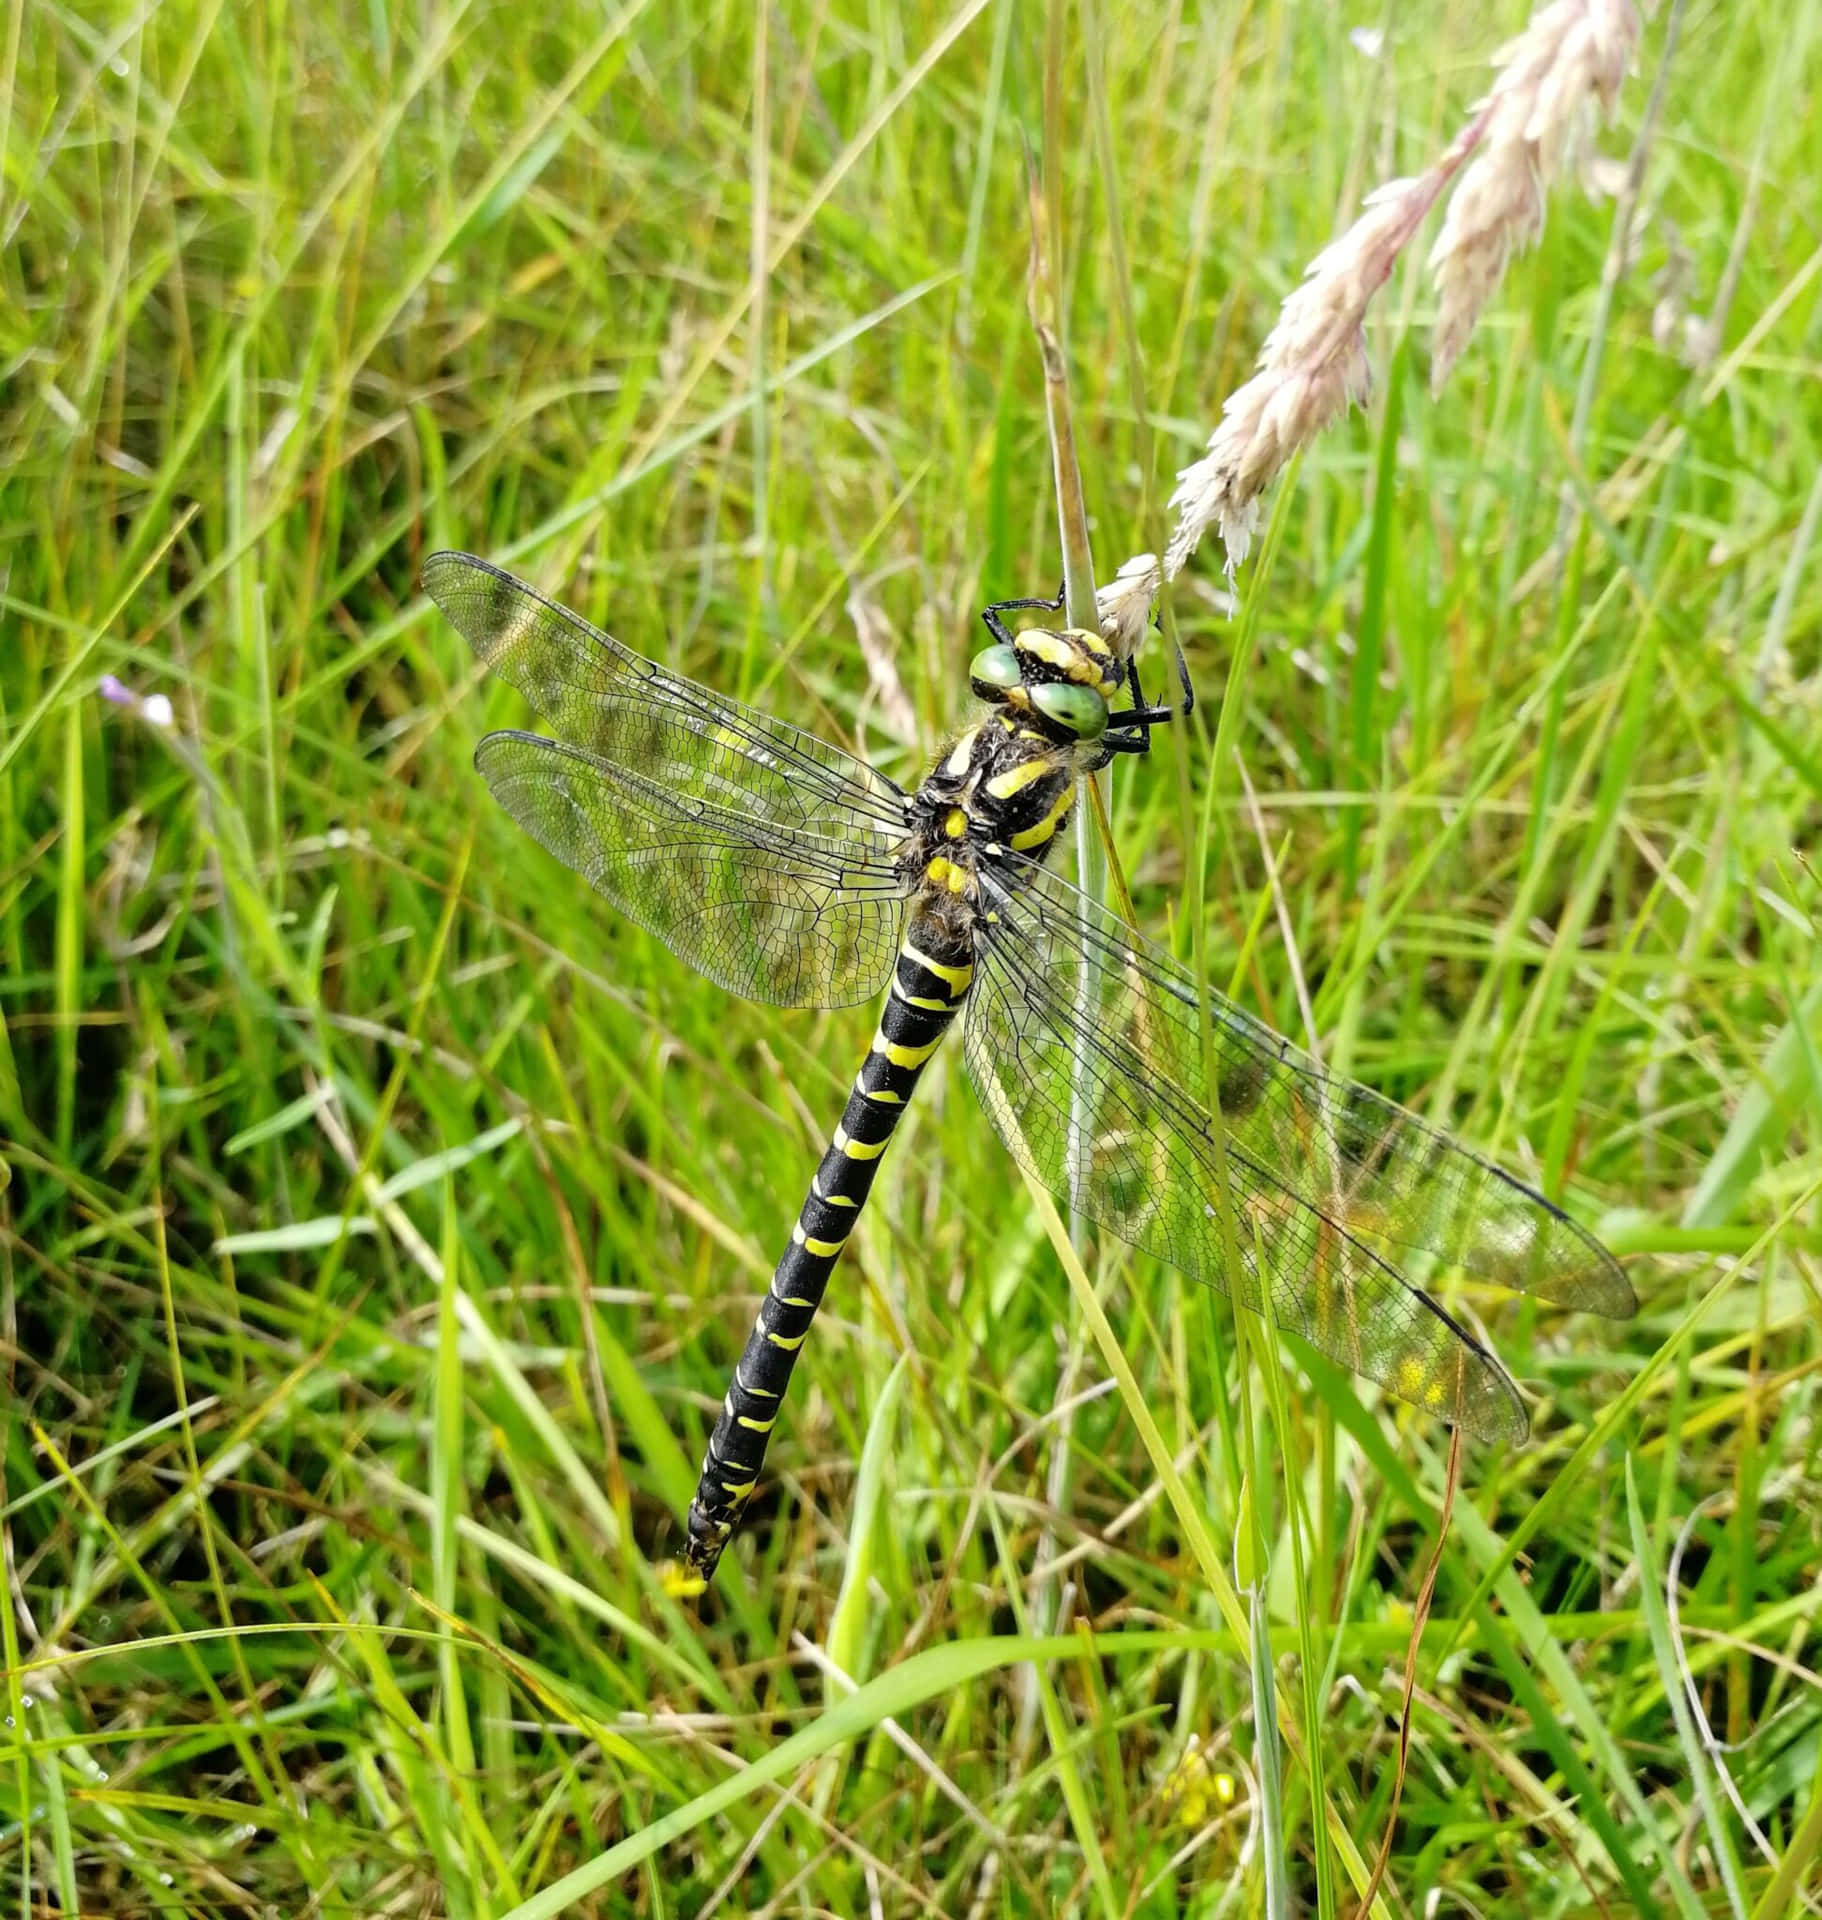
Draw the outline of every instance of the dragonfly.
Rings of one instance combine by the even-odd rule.
[[[1517,1442],[1529,1431],[1524,1401],[1499,1360],[1419,1280],[1451,1267],[1565,1308],[1624,1318],[1636,1305],[1625,1271],[1598,1239],[1543,1194],[1377,1092],[1331,1073],[1046,865],[1084,779],[1120,754],[1142,754],[1173,708],[1143,704],[1136,672],[1093,630],[1008,624],[1007,613],[1061,602],[1004,600],[982,612],[991,642],[972,659],[969,686],[985,707],[911,792],[841,747],[666,669],[484,559],[441,551],[424,563],[423,586],[489,670],[513,686],[558,736],[496,730],[480,741],[475,763],[498,803],[543,847],[720,988],[781,1007],[836,1007],[884,997],[876,1028],[779,1260],[711,1433],[684,1533],[685,1579],[707,1586],[758,1483],[791,1377],[836,1263],[855,1230],[887,1148],[934,1053],[959,1018],[965,1073],[1014,1160],[1078,1214],[1283,1327],[1392,1394],[1485,1440]]]

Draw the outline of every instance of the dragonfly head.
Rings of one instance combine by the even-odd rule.
[[[1101,635],[1078,629],[1051,630],[1033,629],[1016,634],[1011,643],[990,646],[976,655],[970,667],[971,690],[984,701],[1028,717],[1063,745],[1098,740],[1108,724],[1109,704],[1120,684],[1118,663]]]

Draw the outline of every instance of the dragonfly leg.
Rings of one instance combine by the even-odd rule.
[[[1164,704],[1151,705],[1145,702],[1135,661],[1128,660],[1125,677],[1134,705],[1112,715],[1101,743],[1108,758],[1123,753],[1142,755],[1149,751],[1151,728],[1166,724],[1180,715],[1186,716],[1194,710],[1194,693],[1180,645],[1176,650],[1179,676],[1184,691],[1184,705],[1178,709]]]
[[[1180,641],[1175,643],[1174,648],[1177,671],[1184,698],[1182,707],[1178,711],[1186,718],[1195,710],[1195,691]]]
[[[1135,657],[1127,661],[1127,682],[1133,704],[1131,709],[1112,716],[1116,724],[1136,719],[1146,725],[1163,724],[1176,713],[1186,717],[1195,709],[1195,692],[1180,642],[1174,648],[1177,672],[1183,695],[1183,705],[1174,708],[1166,705],[1148,705],[1142,692]]]
[[[981,613],[981,618],[996,641],[1011,646],[1014,636],[1001,617],[1007,612],[1029,610],[1059,611],[1063,606],[1065,599],[1064,588],[1060,585],[1055,598],[1029,597],[1009,599],[989,604]]]

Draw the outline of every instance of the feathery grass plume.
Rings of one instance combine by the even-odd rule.
[[[1367,197],[1360,218],[1312,261],[1264,343],[1253,377],[1229,397],[1203,457],[1180,472],[1170,504],[1179,516],[1164,557],[1163,577],[1175,577],[1212,524],[1220,528],[1230,571],[1243,562],[1256,527],[1260,496],[1291,458],[1370,389],[1364,330],[1365,311],[1438,199],[1476,149],[1482,150],[1452,197],[1444,227],[1430,258],[1441,296],[1433,378],[1446,377],[1515,246],[1533,241],[1542,225],[1544,192],[1560,169],[1572,130],[1593,96],[1610,110],[1640,30],[1632,0],[1550,0],[1498,57],[1502,72],[1450,146],[1426,172],[1382,185]],[[1102,619],[1132,620],[1139,559],[1120,570],[1133,578]]]
[[[1432,344],[1432,390],[1441,388],[1513,253],[1534,244],[1543,229],[1546,193],[1560,171],[1571,141],[1594,101],[1609,116],[1637,44],[1641,23],[1631,0],[1551,0],[1494,59],[1500,71],[1491,92],[1472,110],[1484,129],[1476,156],[1450,198],[1443,226],[1428,259],[1441,301]]]
[[[1161,582],[1157,556],[1148,552],[1131,556],[1120,568],[1114,580],[1096,592],[1097,615],[1102,633],[1123,662],[1131,659],[1143,641],[1153,599]]]
[[[1228,399],[1204,457],[1181,472],[1171,502],[1179,517],[1165,554],[1166,571],[1174,578],[1211,524],[1218,524],[1231,568],[1243,562],[1257,523],[1259,497],[1294,454],[1370,390],[1370,373],[1363,328],[1365,309],[1467,152],[1465,137],[1460,137],[1443,160],[1423,175],[1388,182],[1373,191],[1356,223],[1312,260],[1300,285],[1288,296],[1263,346],[1255,374]]]

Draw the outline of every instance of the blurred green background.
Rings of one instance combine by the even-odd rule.
[[[978,605],[1058,578],[1041,381],[1024,305],[1023,134],[1041,143],[1046,10],[1026,0],[748,5],[10,4],[0,74],[0,965],[7,1733],[0,1747],[0,1868],[20,1914],[1250,1914],[1284,1876],[1300,1908],[1346,1914],[1390,1818],[1404,1649],[1443,1499],[1448,1435],[1338,1375],[1286,1371],[1281,1427],[1219,1300],[1115,1248],[1091,1264],[1149,1407],[1221,1546],[1263,1544],[1255,1650],[1218,1610],[1012,1168],[950,1059],[934,1067],[811,1340],[752,1523],[699,1616],[664,1587],[707,1423],[872,1019],[733,1004],[611,913],[491,809],[468,758],[484,728],[525,718],[415,591],[422,556],[458,544],[514,566],[639,648],[915,778],[963,713]],[[1812,851],[1822,797],[1817,4],[1686,8],[1622,252],[1612,202],[1567,183],[1443,394],[1428,396],[1420,261],[1394,277],[1371,328],[1377,395],[1303,464],[1233,686],[1232,756],[1210,754],[1239,627],[1211,547],[1175,595],[1202,713],[1116,788],[1115,832],[1145,925],[1189,950],[1176,904],[1201,874],[1212,978],[1284,1031],[1545,1184],[1628,1255],[1644,1309],[1618,1327],[1461,1292],[1535,1402],[1529,1449],[1471,1453],[1440,1555],[1382,1913],[1785,1913],[1817,1860],[1822,1009]],[[1100,4],[1062,19],[1063,288],[1082,459],[1102,578],[1140,547],[1305,264],[1378,180],[1417,169],[1450,137],[1522,7]],[[1602,148],[1633,152],[1668,41],[1658,18]],[[170,726],[97,697],[103,674],[170,702]],[[1259,1742],[1261,1667],[1284,1724],[1281,1774]],[[875,1523],[857,1528],[856,1471],[870,1440]]]

